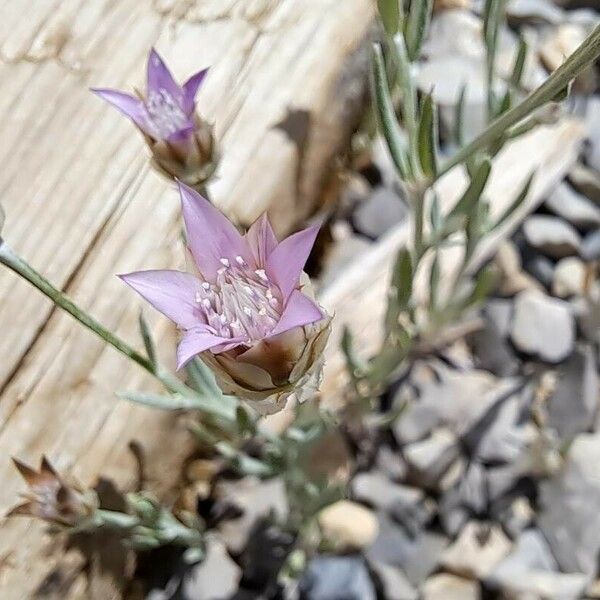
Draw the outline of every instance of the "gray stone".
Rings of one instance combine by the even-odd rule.
[[[433,515],[434,507],[433,502],[426,499],[422,490],[412,487],[393,483],[384,475],[376,470],[359,474],[353,479],[351,487],[352,493],[355,499],[370,505],[388,514],[405,527],[411,534],[415,535]]]
[[[477,367],[490,372],[498,376],[508,376],[513,375],[518,371],[519,363],[515,355],[506,339],[499,331],[494,323],[486,319],[486,323],[485,327],[469,335],[467,339],[472,350]]]
[[[558,372],[556,387],[545,403],[548,413],[548,425],[555,428],[561,438],[568,440],[578,433],[591,430],[594,424],[598,410],[598,378],[595,351],[591,346],[578,348],[561,367]]]
[[[523,266],[526,271],[535,278],[547,288],[549,288],[552,284],[554,273],[554,265],[553,261],[542,255],[536,253],[535,255],[527,258],[524,262]]]
[[[566,463],[559,475],[542,483],[539,504],[543,507],[539,515],[540,528],[548,541],[561,569],[567,572],[582,572],[591,577],[596,573],[600,548],[600,512],[597,508],[600,504],[600,433],[595,434],[581,434],[575,438],[569,450]]]
[[[484,462],[497,463],[505,463],[514,462],[522,452],[529,438],[527,431],[520,419],[523,409],[523,401],[517,394],[503,401],[497,408],[490,426],[481,434],[480,439],[474,452],[478,459]]]
[[[517,541],[513,550],[506,558],[499,563],[485,581],[486,585],[494,589],[498,589],[520,598],[532,595],[545,598],[574,599],[579,597],[585,589],[588,579],[583,573],[571,573],[567,574],[558,572],[557,566],[551,551],[542,534],[537,529],[531,529],[523,532]]]
[[[481,591],[480,586],[477,582],[453,575],[444,573],[440,573],[433,576],[426,581],[422,589],[422,600],[480,600],[481,596]]]
[[[431,573],[435,570],[438,565],[442,553],[450,541],[445,536],[429,531],[424,531],[414,537],[410,535],[401,527],[382,514],[380,518],[379,535],[371,547],[367,549],[366,556],[371,563],[381,563],[398,567],[403,570],[411,584],[418,585]]]
[[[407,207],[401,198],[393,191],[387,188],[381,187],[374,190],[373,194],[366,201],[359,204],[352,217],[352,221],[357,231],[370,238],[376,239],[400,222],[407,216]]]
[[[508,337],[510,330],[510,325],[512,321],[513,313],[513,304],[512,300],[497,298],[492,298],[487,301],[483,310],[485,318],[494,324],[499,333],[503,337]]]
[[[223,544],[211,536],[207,542],[205,558],[199,564],[194,566],[182,581],[183,597],[192,600],[227,600],[237,591],[242,574],[241,570],[229,555]]]
[[[446,426],[459,437],[465,435],[498,399],[508,393],[516,383],[509,378],[499,379],[484,371],[473,370],[469,371],[458,371],[440,364],[436,368],[437,377],[423,384],[420,391],[420,399],[409,405],[394,425],[393,432],[400,445],[421,439],[429,432],[439,426]]]
[[[585,291],[587,275],[584,263],[578,257],[566,257],[557,262],[552,285],[552,293],[556,296],[562,298],[566,298],[577,295],[582,295]]]
[[[289,511],[287,496],[284,483],[281,479],[275,478],[263,481],[255,477],[246,477],[240,480],[230,481],[221,480],[216,486],[215,495],[218,501],[232,504],[242,511],[241,517],[222,521],[218,527],[224,542],[229,550],[236,554],[241,552],[245,547],[252,529],[261,519],[272,513],[278,519],[285,521]]]
[[[567,182],[562,182],[555,187],[545,202],[545,206],[552,212],[566,220],[579,229],[590,229],[596,227],[600,224],[600,209],[595,203],[576,191]]]
[[[377,577],[381,585],[385,600],[417,600],[419,596],[417,591],[408,580],[402,570],[396,567],[382,563],[370,563],[371,568]]]
[[[584,237],[582,244],[581,251],[581,255],[585,260],[590,261],[600,260],[600,230],[596,230],[589,233]]]
[[[457,437],[448,429],[440,428],[433,431],[431,435],[424,440],[412,443],[404,448],[404,456],[410,469],[409,478],[420,486],[436,488],[439,483],[440,479],[454,461],[459,456],[459,449]]]
[[[569,180],[576,190],[589,199],[593,201],[597,204],[600,204],[600,173],[580,163],[575,164],[569,173]]]
[[[465,526],[458,537],[450,547],[446,549],[441,558],[441,565],[447,570],[457,575],[473,579],[482,579],[488,576],[497,564],[510,552],[512,544],[499,525],[493,523],[470,521]]]
[[[376,459],[376,464],[379,470],[383,472],[387,477],[393,481],[401,481],[406,477],[407,471],[407,467],[405,462],[399,451],[394,451],[388,446],[383,445],[378,449]]]
[[[506,240],[498,247],[494,260],[494,263],[499,273],[497,291],[499,295],[507,297],[512,297],[522,291],[527,290],[543,290],[543,286],[535,279],[523,270],[521,256],[519,250],[513,242]]]
[[[524,353],[536,356],[547,362],[554,363],[564,360],[573,350],[575,335],[574,319],[567,303],[560,300],[548,297],[538,292],[530,291],[523,291],[515,298],[515,313],[511,328],[511,338],[516,347]]]
[[[349,556],[316,556],[309,564],[299,582],[300,598],[304,600],[376,600],[376,593],[365,563],[362,558]]]
[[[581,245],[581,239],[578,233],[573,227],[563,220],[557,217],[546,215],[533,215],[526,219],[523,225],[523,232],[527,241],[532,247],[553,258],[561,258],[579,253]]]

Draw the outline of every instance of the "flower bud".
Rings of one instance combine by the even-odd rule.
[[[22,495],[24,501],[10,510],[6,516],[23,515],[32,516],[53,524],[69,527],[74,527],[89,519],[98,507],[97,495],[91,490],[86,491],[74,483],[68,482],[60,475],[56,471],[44,456],[41,462],[39,472],[15,459],[13,461],[20,474],[29,486],[29,490]]]
[[[303,268],[318,232],[318,227],[310,227],[278,242],[265,214],[256,221],[245,235],[241,235],[233,224],[211,204],[194,191],[180,184],[186,235],[195,264],[195,274],[173,271],[147,271],[125,275],[121,278],[160,311],[174,321],[184,333],[178,348],[178,369],[198,355],[212,370],[222,391],[252,402],[260,412],[272,412],[282,408],[290,394],[295,393],[301,402],[309,389],[318,387],[322,354],[329,332],[329,318],[310,296],[310,284],[301,282]]]
[[[208,71],[205,69],[195,74],[181,86],[176,82],[168,68],[157,52],[153,48],[148,59],[147,85],[146,96],[140,97],[110,89],[93,89],[92,91],[110,103],[132,120],[142,133],[146,142],[152,153],[152,164],[166,177],[182,181],[188,185],[198,187],[203,185],[215,171],[217,159],[213,135],[212,126],[200,118],[196,113],[195,97]]]

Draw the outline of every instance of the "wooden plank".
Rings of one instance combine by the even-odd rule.
[[[320,301],[336,315],[327,349],[323,383],[321,389],[324,404],[334,409],[343,403],[343,393],[347,379],[344,358],[339,349],[343,329],[346,324],[355,336],[357,352],[365,359],[377,351],[382,337],[382,321],[386,303],[385,299],[390,273],[397,251],[409,242],[412,225],[408,220],[393,229],[367,253],[320,295]],[[480,265],[494,250],[543,199],[545,194],[564,177],[577,158],[584,135],[582,124],[575,119],[566,119],[555,125],[541,127],[506,146],[495,159],[486,194],[490,201],[491,215],[497,217],[510,205],[531,173],[537,171],[528,197],[519,210],[504,225],[483,240],[475,261]],[[455,204],[466,185],[466,177],[462,169],[453,169],[437,185],[441,208],[445,213]],[[447,248],[440,253],[441,289],[451,280],[459,263],[460,253],[456,248]],[[426,277],[420,276],[416,282],[416,295],[422,298],[427,290]]]
[[[113,274],[145,267],[182,266],[177,199],[174,188],[146,168],[146,150],[131,126],[86,90],[90,85],[108,85],[125,89],[142,83],[145,58],[151,45],[156,45],[179,78],[207,65],[214,65],[198,101],[202,114],[215,123],[224,158],[211,192],[216,203],[241,222],[248,222],[268,207],[280,234],[289,231],[314,210],[334,155],[343,148],[361,111],[366,79],[366,45],[375,8],[370,0],[226,0],[139,2],[135,0],[35,0],[27,4],[27,19],[16,2],[0,0],[0,124],[1,146],[0,197],[7,214],[4,239],[99,319],[127,339],[136,340],[135,322],[140,303]],[[10,454],[32,462],[45,452],[62,468],[69,468],[87,484],[103,474],[126,486],[135,479],[135,463],[126,448],[130,439],[138,439],[148,453],[152,488],[163,494],[177,475],[179,463],[188,450],[183,424],[175,417],[114,400],[118,389],[152,389],[154,385],[140,370],[94,338],[12,274],[0,273],[0,440],[1,512],[13,504],[22,485],[8,462]],[[76,555],[64,560],[38,524],[20,519],[0,523],[0,558],[10,554],[9,566],[0,572],[0,597],[7,600],[30,598],[50,574],[49,598],[90,597],[80,583],[57,585],[82,564]],[[152,313],[150,319],[164,359],[172,364],[173,332],[169,324]],[[290,111],[307,111],[309,129],[294,142],[278,125]]]

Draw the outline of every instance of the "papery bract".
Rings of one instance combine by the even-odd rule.
[[[207,180],[214,170],[216,161],[212,127],[196,115],[195,97],[206,76],[208,69],[204,69],[193,75],[181,86],[176,82],[168,68],[156,51],[152,49],[148,58],[146,94],[143,98],[121,91],[103,88],[92,88],[93,92],[114,106],[122,113],[132,120],[142,133],[152,152],[155,166],[168,177],[178,179],[190,185],[198,185]]]
[[[48,460],[43,456],[39,472],[13,458],[14,464],[29,487],[28,491],[22,494],[24,501],[10,510],[7,516],[23,515],[35,517],[55,525],[71,527],[77,526],[88,520],[98,506],[97,498],[94,492],[81,489],[77,484],[68,481],[54,469]]]
[[[259,218],[244,235],[220,212],[206,200],[187,186],[180,184],[182,207],[189,247],[198,271],[197,275],[176,271],[146,271],[120,276],[157,309],[177,324],[184,332],[177,351],[179,369],[197,355],[212,368],[223,391],[250,400],[263,401],[269,398],[271,407],[275,406],[297,388],[305,384],[314,375],[327,338],[329,321],[324,312],[307,293],[309,287],[301,282],[303,268],[318,232],[318,227],[314,226],[294,234],[278,243],[266,215]]]

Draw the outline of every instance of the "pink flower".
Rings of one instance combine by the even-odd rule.
[[[142,99],[134,95],[117,90],[102,88],[92,88],[93,92],[111,104],[128,117],[147,135],[155,140],[180,141],[190,136],[194,131],[195,97],[209,69],[200,70],[181,86],[175,81],[170,71],[155,49],[152,49],[148,57],[146,98]]]
[[[306,327],[324,319],[324,311],[301,290],[300,276],[319,229],[314,226],[294,234],[278,243],[266,215],[258,219],[243,236],[221,212],[188,186],[179,184],[182,206],[189,247],[198,270],[198,275],[170,270],[143,271],[120,276],[123,280],[156,308],[172,320],[184,332],[177,351],[178,368],[182,367],[195,356],[200,355],[214,368],[224,368],[226,372],[216,373],[221,382],[228,379],[227,391],[259,393],[254,399],[264,398],[276,388],[298,383],[318,358],[312,350],[313,339],[323,328],[317,327],[313,336]],[[302,356],[303,366],[289,379]]]
[[[199,117],[196,113],[195,97],[206,76],[208,69],[201,70],[192,76],[181,86],[176,82],[168,68],[156,51],[152,49],[148,58],[146,96],[142,98],[117,90],[102,88],[92,88],[93,92],[111,104],[131,120],[143,134],[146,142],[152,153],[154,166],[167,177],[181,180],[190,185],[202,185],[212,174],[216,167],[217,157],[211,126]]]

